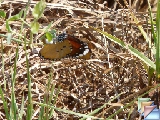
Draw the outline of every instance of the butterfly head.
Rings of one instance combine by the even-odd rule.
[[[62,33],[58,35],[57,34],[55,38],[53,38],[53,43],[62,42],[68,37],[67,33],[63,32],[65,33]]]
[[[63,39],[66,39],[68,37],[67,33],[63,32],[65,33],[60,34],[56,37],[57,41],[57,42],[61,42],[65,40]]]

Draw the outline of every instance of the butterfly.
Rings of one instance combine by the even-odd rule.
[[[59,34],[53,42],[53,44],[44,44],[43,48],[41,49],[39,53],[43,58],[55,60],[63,58],[76,58],[85,59],[89,59],[91,55],[91,51],[87,43],[86,43],[71,35],[66,33],[61,33],[63,34]]]

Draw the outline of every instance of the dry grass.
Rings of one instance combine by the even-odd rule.
[[[124,2],[120,1],[117,3],[113,3],[110,1],[107,3],[102,0],[97,1],[96,5],[92,0],[87,0],[86,2],[69,0],[64,2],[61,0],[55,0],[50,3],[47,3],[47,7],[42,18],[38,19],[41,25],[41,29],[38,35],[34,35],[33,48],[32,50],[28,45],[27,50],[29,57],[29,68],[31,76],[32,100],[38,102],[43,101],[44,96],[49,96],[50,92],[47,88],[48,80],[50,79],[50,85],[55,87],[53,97],[58,93],[58,96],[54,107],[63,108],[79,113],[87,114],[100,107],[119,94],[122,94],[112,102],[112,104],[108,105],[93,116],[101,118],[106,118],[111,115],[122,106],[129,102],[140,95],[148,91],[147,84],[148,86],[147,74],[139,60],[131,55],[125,50],[118,45],[108,40],[103,36],[92,30],[84,27],[85,24],[96,27],[118,37],[144,53],[144,54],[149,56],[148,44],[143,37],[135,23],[131,18],[128,9],[123,9],[119,6]],[[48,25],[53,20],[52,28],[60,32],[66,31],[71,34],[89,43],[92,53],[92,57],[90,60],[68,59],[63,59],[59,61],[41,60],[38,54],[39,48],[41,48],[43,44],[40,38],[44,33],[42,29],[48,26]],[[15,90],[16,101],[20,107],[22,97],[24,93],[24,100],[27,100],[28,87],[27,82],[26,61],[24,47],[23,43],[19,45],[13,40],[11,44],[7,44],[6,38],[2,37],[1,36],[0,41],[3,45],[4,67],[4,74],[2,68],[3,62],[0,63],[0,75],[1,85],[4,90],[5,96],[9,104],[11,93],[11,74],[14,63],[16,50],[17,46],[19,46],[16,79]],[[26,2],[17,0],[10,3],[8,0],[1,4],[1,8],[7,12],[7,18],[16,14],[22,9],[26,7]],[[149,16],[147,12],[146,6],[139,8],[134,3],[132,7],[142,12],[135,13],[135,15],[143,26],[145,31],[150,34],[151,30],[147,23]],[[135,102],[130,106],[113,118],[122,119],[127,118],[132,119],[138,119],[139,115],[137,111],[137,103]],[[54,115],[51,119],[62,119],[75,120],[81,118],[77,116],[68,114],[55,110]],[[20,32],[21,22],[16,22],[10,23],[10,24],[15,33],[11,36],[18,39],[18,33]],[[0,21],[0,34],[6,34],[7,32],[5,28],[5,21]],[[30,28],[29,30],[26,25],[24,27],[22,35],[24,34],[29,39]],[[2,103],[0,103],[0,119],[4,119],[5,117]],[[26,21],[29,23],[34,19],[30,11],[27,15]],[[38,111],[32,119],[37,119],[39,110],[38,105],[34,105],[34,110]],[[32,0],[30,7],[32,9],[36,2]],[[0,61],[2,60],[2,56],[0,53]],[[57,90],[60,85],[60,91]],[[148,95],[144,97],[153,97]],[[114,106],[114,103],[119,103]],[[23,35],[21,39],[23,41]]]

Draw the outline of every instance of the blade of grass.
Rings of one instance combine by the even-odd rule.
[[[151,30],[154,41],[154,45],[152,45],[151,52],[153,55],[156,55],[156,49],[155,49],[157,38],[156,37],[156,33],[154,29],[154,23],[153,19],[152,15],[153,17],[151,10],[151,6],[149,0],[146,1],[148,1],[149,11],[149,15],[151,26]],[[148,79],[148,86],[151,86],[152,82],[152,79],[151,79],[154,74],[153,74],[155,70],[156,69],[154,69],[150,67],[147,68],[146,65],[143,64],[144,68],[147,69]]]
[[[53,22],[50,22],[47,27],[44,28],[44,32],[43,30],[39,35],[36,36],[35,41],[39,40],[38,39],[42,40],[46,38],[44,34],[45,33],[51,29]]]
[[[160,74],[160,62],[159,64],[160,56],[160,0],[158,0],[157,9],[156,23],[156,30],[157,34],[156,47],[156,74],[157,78],[160,78],[159,76]]]
[[[108,32],[104,32],[99,29],[89,26],[90,29],[94,29],[95,30],[101,34],[104,35],[109,39],[114,42],[118,44],[124,48],[129,50],[131,53],[132,54],[137,57],[143,62],[154,69],[156,69],[156,67],[153,61],[152,61],[143,54],[136,49],[129,45],[127,45],[121,40],[116,37],[112,36],[113,35],[106,33]]]
[[[106,103],[102,106],[97,109],[96,109],[92,112],[87,115],[91,115],[90,116],[95,114],[99,112],[99,111],[105,107],[107,107],[105,106],[109,104],[114,100],[116,99],[121,95],[125,93],[121,93],[117,96],[116,96],[112,99]],[[84,120],[86,118],[83,118],[79,120]]]
[[[3,91],[1,85],[0,86],[0,95],[3,102],[3,106],[5,111],[5,115],[7,119],[7,120],[11,120],[9,113],[9,110],[7,104],[8,106],[8,104],[4,97]]]
[[[54,101],[52,105],[54,106],[54,104],[55,104],[58,97],[58,95],[60,91],[60,86],[58,86],[58,89],[56,95],[54,99]],[[54,108],[53,110],[52,107],[49,115],[50,120],[53,115]],[[54,89],[55,87],[51,89],[51,95],[53,96]]]
[[[142,25],[140,23],[139,25],[139,20],[138,19],[134,14],[133,10],[129,7],[127,2],[128,1],[124,0],[125,3],[128,8],[128,11],[132,17],[134,22],[135,22],[138,28],[147,42],[149,43],[149,48],[151,48],[151,38],[150,40],[147,34],[144,30]]]
[[[156,38],[156,33],[154,29],[154,24],[153,19],[152,15],[153,17],[151,10],[151,8],[149,0],[147,0],[148,2],[149,8],[149,12],[150,18],[149,16],[151,23],[151,29],[154,41],[154,45],[156,46],[157,36]]]
[[[84,114],[74,112],[69,110],[57,108],[53,106],[41,103],[36,102],[34,101],[33,103],[43,106],[51,108],[56,110],[62,112],[75,115],[86,118],[98,119],[99,120],[104,118],[99,118],[92,116],[91,116]]]
[[[2,53],[1,51],[2,57],[2,74],[4,77],[3,76],[4,82],[3,80],[4,84],[4,89],[6,92],[6,77],[4,71],[4,63],[5,65],[4,61],[4,57],[3,50],[4,48],[2,40],[3,41],[1,38],[1,49]]]
[[[47,89],[46,87],[47,90],[45,94],[45,96],[46,104],[49,105],[51,104],[51,100],[53,96],[53,93],[52,95],[50,94],[51,84],[51,78],[53,78],[52,74],[50,73],[47,86],[46,85]],[[45,120],[48,120],[49,118],[49,108],[45,108],[46,112],[45,110],[46,113],[45,114]]]
[[[22,97],[21,109],[19,115],[19,119],[22,120],[24,109],[24,93]]]
[[[12,40],[19,43],[25,43],[19,39],[13,38],[10,39]],[[0,35],[2,37],[8,38],[7,37],[7,35],[1,34]],[[30,42],[25,42],[28,44]]]
[[[27,74],[28,88],[28,99],[27,110],[27,114],[26,118],[27,120],[31,120],[32,119],[32,115],[33,107],[32,100],[31,87],[31,80],[29,68],[29,64],[28,57],[27,58],[28,54],[26,50],[26,38],[25,40],[25,48],[24,46],[25,50],[26,59],[27,69]]]
[[[129,120],[130,117],[133,112],[134,106],[132,105],[130,110],[129,111],[128,115],[127,120]]]
[[[44,110],[44,106],[41,106],[39,116],[38,120],[43,120]]]
[[[50,77],[48,83],[48,91],[50,91],[51,88],[51,93],[49,95],[49,99],[47,104],[50,105],[51,105],[51,102],[53,98],[53,94],[54,92],[55,86],[53,86],[51,85],[51,81],[52,79],[50,78],[53,78],[53,74],[51,73],[50,72]],[[49,119],[53,112],[52,113],[53,109],[49,110],[51,111],[47,111],[49,112],[48,116],[48,120]],[[49,93],[50,92],[48,92],[48,93]]]
[[[17,110],[17,108],[15,95],[14,90],[15,92],[14,88],[16,79],[16,75],[17,71],[16,73],[17,69],[17,65],[18,53],[19,48],[17,48],[16,51],[16,55],[14,63],[14,67],[13,71],[14,69],[12,76],[11,85],[12,89],[11,94],[11,112],[13,112],[13,114],[14,120],[18,119],[17,118],[17,114],[16,116]]]
[[[107,38],[116,43],[122,47],[126,48],[124,47],[126,46],[124,42],[116,37],[111,35],[112,34],[108,34],[107,32],[102,31],[99,29],[95,28],[91,26],[88,27],[91,29],[93,29],[98,32],[101,33],[101,34],[106,36]]]
[[[22,19],[22,23],[20,31],[20,35],[22,33],[25,21],[24,21],[26,18],[27,12],[28,12],[31,1],[32,0],[28,0],[25,10],[23,12],[24,14]],[[28,24],[28,26],[29,26],[29,25]],[[20,39],[20,38],[19,37],[19,39]]]
[[[55,86],[53,86],[51,85],[51,81],[52,79],[50,78],[53,78],[51,73],[48,80],[48,83],[46,87],[47,90],[44,97],[44,102],[43,103],[48,105],[52,105],[51,102],[53,98],[53,94],[54,92]],[[47,107],[48,108],[41,106],[41,109],[39,119],[40,120],[42,119],[47,120],[50,118],[51,118],[51,117],[53,113],[53,109],[50,109]],[[45,112],[45,117],[44,114],[44,110]],[[50,92],[50,88],[51,89],[51,93]],[[48,93],[49,93],[50,93],[49,95]]]
[[[39,116],[39,120],[47,120],[48,119],[48,115],[50,114],[46,113],[49,111],[45,109],[49,109],[43,106],[41,106]],[[48,80],[48,85],[46,86],[47,92],[44,94],[44,98],[43,103],[49,105],[50,105],[50,103],[48,99],[49,98],[47,97],[51,95],[48,95],[50,87],[50,85],[51,75]]]
[[[154,63],[155,62],[153,62],[142,53],[140,52],[136,49],[129,45],[128,44],[128,49],[130,52],[132,54],[138,58],[145,63],[154,69],[156,69],[156,67]]]
[[[3,106],[5,113],[5,117],[6,115],[7,120],[11,120],[9,119],[11,118],[9,114],[9,110],[7,105],[8,105],[7,101],[5,99],[4,94],[0,83],[0,95],[3,102]],[[4,67],[4,62],[3,49],[3,43],[1,38],[1,44],[2,58],[2,73],[4,77],[4,82],[5,80]],[[6,92],[6,84],[4,84],[4,88]],[[6,35],[6,37],[7,37],[7,36]],[[6,82],[5,81],[5,83],[6,83]]]

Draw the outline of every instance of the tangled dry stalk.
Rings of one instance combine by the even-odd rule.
[[[53,20],[52,28],[57,30],[59,32],[67,31],[69,33],[90,44],[92,53],[92,58],[89,60],[69,59],[65,59],[58,61],[51,62],[51,60],[40,59],[38,55],[39,48],[41,48],[43,44],[39,38],[44,34],[41,29],[39,33],[40,34],[34,36],[34,49],[30,49],[29,45],[27,50],[29,57],[30,72],[32,81],[32,89],[33,101],[41,102],[45,96],[49,96],[51,92],[46,89],[50,77],[50,85],[55,86],[54,95],[56,95],[60,85],[60,90],[56,101],[55,106],[59,108],[63,108],[71,110],[75,112],[87,114],[103,105],[119,94],[122,94],[110,104],[96,114],[95,117],[106,118],[121,107],[143,93],[148,90],[147,85],[147,74],[140,62],[126,51],[122,48],[91,29],[85,28],[85,24],[96,27],[117,37],[146,54],[150,53],[147,49],[148,45],[128,12],[128,8],[123,9],[123,0],[113,3],[112,0],[105,1],[101,0],[86,0],[85,2],[82,0],[67,0],[64,2],[61,0],[56,0],[52,1],[48,1],[43,17],[39,21],[42,30]],[[10,102],[11,88],[11,74],[14,63],[17,44],[13,41],[8,46],[6,39],[1,37],[1,41],[4,47],[3,49],[4,63],[4,74],[2,71],[2,61],[0,64],[0,76],[1,84],[5,90],[5,96]],[[23,94],[26,101],[28,91],[25,53],[23,43],[19,47],[15,88],[16,98],[18,104],[21,105],[21,101]],[[27,0],[23,1],[18,0],[12,1],[6,0],[1,4],[1,8],[7,12],[7,17],[17,14],[21,9],[26,7]],[[148,33],[152,32],[147,23],[149,16],[146,11],[148,6],[141,2],[138,8],[135,2],[131,6],[136,9],[135,15]],[[125,110],[120,112],[117,116],[118,119],[122,119],[126,118],[131,110],[129,119],[136,119],[139,115],[137,111],[137,104],[135,102]],[[53,119],[79,119],[79,117],[74,115],[70,115],[56,110]],[[13,34],[12,38],[17,38],[21,24],[22,23],[17,21],[10,24],[15,33]],[[28,22],[32,21],[31,11],[36,2],[37,1],[32,1],[30,5],[30,12],[28,12],[26,20]],[[3,34],[7,33],[5,26],[5,21],[0,21],[0,27],[1,25],[0,33]],[[5,117],[2,103],[0,103],[0,119],[4,119]],[[23,32],[29,39],[30,30],[25,26]],[[35,105],[34,110],[39,112],[39,107]],[[37,115],[36,113],[33,119],[37,119]],[[0,60],[2,60],[2,55],[0,55]],[[120,103],[115,105],[112,103]]]

